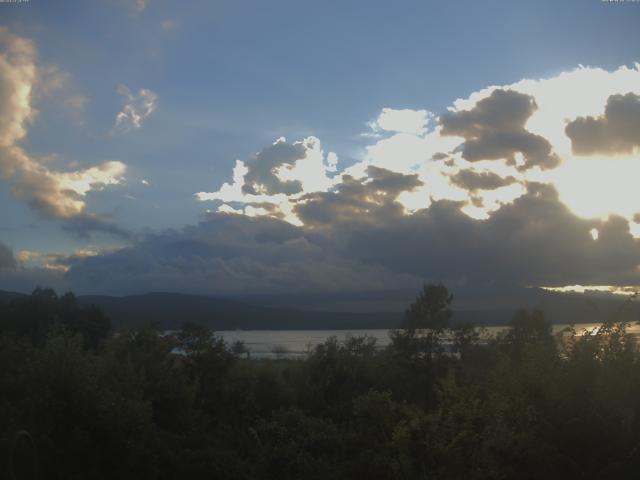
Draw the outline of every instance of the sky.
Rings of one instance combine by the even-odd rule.
[[[229,295],[415,290],[423,281],[442,281],[450,285],[503,285],[631,289],[640,284],[640,33],[640,2],[595,0],[515,2],[499,1],[242,1],[95,0],[91,2],[24,0],[0,3],[0,289],[29,291],[39,284],[81,293],[126,294],[160,291]]]

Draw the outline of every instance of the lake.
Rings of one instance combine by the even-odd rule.
[[[215,333],[220,336],[229,344],[239,341],[243,341],[250,354],[251,358],[264,359],[284,357],[290,358],[303,357],[317,345],[321,344],[331,336],[335,336],[339,341],[343,341],[349,336],[368,336],[376,339],[376,345],[380,348],[387,346],[390,342],[389,329],[365,329],[361,330],[249,330],[219,331]],[[591,330],[601,325],[596,323],[586,323],[573,325],[579,335],[585,330]],[[509,327],[501,326],[490,326],[485,328],[486,335],[494,335],[505,330]],[[628,331],[636,335],[640,334],[640,325],[634,324],[628,327]],[[553,333],[557,333],[562,331],[570,325],[553,325]]]

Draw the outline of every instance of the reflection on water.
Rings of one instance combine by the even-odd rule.
[[[381,348],[390,344],[389,329],[371,329],[369,330],[282,330],[220,331],[215,333],[224,339],[230,345],[237,341],[243,342],[250,354],[251,358],[280,358],[285,357],[292,358],[304,356],[317,345],[322,343],[331,336],[337,337],[339,341],[343,341],[349,336],[359,337],[367,335],[376,339],[376,345]],[[581,334],[586,330],[596,329],[601,325],[596,323],[575,324],[574,328],[577,334]],[[493,336],[508,329],[504,326],[491,326],[483,328],[486,336]],[[640,325],[633,324],[628,327],[628,332],[635,334],[640,334]],[[570,326],[566,325],[553,325],[553,334],[558,333]]]

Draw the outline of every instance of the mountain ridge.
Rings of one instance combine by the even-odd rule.
[[[151,292],[143,294],[120,296],[98,295],[78,295],[78,302],[84,305],[96,305],[110,318],[115,328],[136,328],[150,323],[165,329],[176,329],[186,322],[200,323],[216,330],[323,330],[397,328],[402,320],[404,310],[390,311],[327,311],[301,308],[302,303],[293,297],[288,306],[281,298],[275,305],[268,302],[265,296],[260,304],[255,298],[212,296],[166,292]],[[454,296],[452,324],[467,323],[477,325],[505,325],[510,321],[518,305],[525,307],[537,306],[543,309],[554,324],[602,322],[621,307],[626,299],[610,296],[550,292],[540,289],[522,289],[502,301],[497,293],[494,299],[489,295],[484,296],[459,294],[460,300],[457,307],[455,291]],[[626,309],[624,319],[628,321],[637,321],[640,317],[640,307],[636,304],[631,304],[631,308]],[[17,292],[0,291],[0,301],[8,301],[27,295]]]

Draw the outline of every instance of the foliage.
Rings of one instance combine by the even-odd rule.
[[[448,323],[452,313],[449,307],[452,302],[453,297],[445,286],[441,284],[425,284],[415,301],[408,308],[405,313],[405,319],[403,323],[402,328],[409,330],[426,329],[439,332],[448,327]]]
[[[96,327],[102,314],[77,305],[73,296],[56,297],[52,291],[40,290],[28,299],[0,306],[0,472],[7,472],[12,451],[16,468],[18,439],[27,432],[37,448],[39,479],[171,479],[194,478],[247,479],[473,479],[634,478],[640,465],[640,353],[627,323],[608,320],[599,329],[583,332],[572,330],[554,336],[541,310],[516,311],[510,331],[487,341],[472,327],[448,328],[450,297],[445,289],[424,289],[412,311],[420,311],[423,319],[393,334],[398,338],[387,348],[378,348],[371,337],[330,338],[302,359],[249,360],[242,345],[229,346],[206,328],[186,323],[178,333],[166,334],[149,326],[134,332],[121,331],[109,336]],[[429,330],[439,333],[421,343]]]
[[[70,292],[60,297],[51,289],[36,288],[29,297],[13,299],[7,304],[0,303],[0,334],[27,338],[34,344],[39,345],[43,343],[48,332],[56,324],[65,328],[70,332],[82,335],[85,347],[94,349],[98,347],[111,331],[111,323],[100,310],[93,306],[80,306],[74,294]]]

